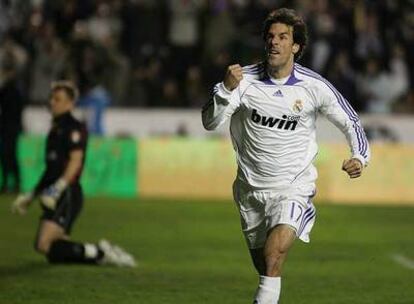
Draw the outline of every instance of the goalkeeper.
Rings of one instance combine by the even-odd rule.
[[[30,204],[35,198],[39,198],[43,211],[40,221],[35,242],[35,250],[45,255],[50,263],[113,264],[119,266],[135,266],[134,258],[120,247],[113,245],[105,240],[101,240],[98,244],[73,242],[69,237],[72,227],[82,208],[83,202],[83,195],[80,180],[84,164],[88,137],[86,127],[71,114],[77,98],[77,89],[70,81],[60,81],[52,84],[50,99],[50,109],[53,117],[52,126],[47,138],[45,159],[46,163],[46,169],[33,192],[19,195],[12,205],[12,213],[25,214]]]

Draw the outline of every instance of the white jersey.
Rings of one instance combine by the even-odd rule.
[[[264,63],[243,67],[243,79],[237,88],[230,92],[220,83],[214,86],[212,99],[203,107],[202,118],[204,127],[208,130],[216,129],[231,117],[230,132],[237,158],[238,170],[237,178],[255,188],[280,189],[293,186],[306,186],[304,191],[313,192],[317,175],[313,162],[317,154],[316,132],[316,120],[319,113],[323,114],[345,134],[351,151],[351,156],[360,160],[366,166],[370,157],[369,145],[357,114],[341,94],[326,80],[315,72],[295,63],[294,68],[290,76],[283,79],[273,79],[268,76]]]

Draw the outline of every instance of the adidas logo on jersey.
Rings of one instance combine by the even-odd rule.
[[[256,109],[253,109],[251,117],[252,121],[263,126],[280,129],[289,130],[295,130],[297,125],[300,118],[300,116],[291,116],[283,115],[282,118],[267,117],[259,114],[258,113]]]
[[[273,92],[273,96],[279,97],[283,97],[282,91],[280,89],[274,93]]]

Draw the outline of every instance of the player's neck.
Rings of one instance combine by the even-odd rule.
[[[61,112],[57,114],[55,114],[53,115],[53,119],[59,119],[63,117],[69,116],[72,113],[71,110],[69,110],[67,111]]]
[[[267,70],[269,76],[275,79],[280,79],[288,77],[292,72],[294,64],[293,60],[291,63],[289,60],[289,62],[282,66],[272,66],[268,65]]]

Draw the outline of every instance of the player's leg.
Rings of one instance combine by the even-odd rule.
[[[71,229],[82,208],[83,200],[82,194],[80,186],[76,185],[68,188],[62,196],[57,205],[56,210],[52,210],[45,208],[39,227],[35,245],[36,250],[45,255],[50,263],[79,263],[96,264],[103,258],[104,252],[95,244],[74,242],[69,239]]]
[[[111,244],[105,240],[100,241],[99,244],[75,242],[71,240],[62,227],[53,221],[43,220],[40,225],[38,235],[36,239],[35,246],[36,250],[45,255],[50,263],[57,264],[71,264],[75,263],[80,264],[110,264],[120,266],[128,266],[132,267],[136,265],[134,258],[119,247]]]
[[[287,225],[281,225],[284,221],[286,214],[290,215],[290,209],[286,210],[287,208],[285,204],[279,204],[278,195],[271,191],[251,190],[236,182],[234,186],[234,197],[240,212],[242,229],[248,245],[252,259],[254,265],[259,274],[259,285],[254,299],[254,303],[263,304],[277,304],[280,292],[280,276],[281,266],[286,256],[287,251],[291,246],[296,238],[295,231]]]
[[[79,185],[74,185],[67,189],[58,203],[55,211],[45,208],[43,216],[36,241],[36,249],[45,255],[50,263],[67,263],[90,264],[113,264],[119,266],[135,266],[135,261],[132,256],[125,252],[122,248],[113,245],[103,239],[99,244],[75,242],[69,239],[70,232],[73,225],[81,210],[83,202],[83,197],[81,189]]]
[[[104,254],[103,250],[97,245],[88,243],[79,243],[70,240],[63,227],[51,220],[42,220],[40,223],[38,232],[35,243],[35,249],[39,252],[45,255],[50,263],[72,263],[93,264],[97,264],[103,258]]]
[[[266,266],[266,276],[273,277],[278,277],[281,275],[283,262],[285,261],[287,254],[289,250],[292,246],[296,238],[296,232],[290,225],[282,224],[278,225],[271,230],[267,239],[263,253]]]
[[[275,276],[281,273],[281,267],[286,256],[287,255],[283,252],[286,248],[285,244],[281,244],[281,248],[276,248],[273,250],[269,249],[272,247],[273,241],[268,243],[268,245],[266,253],[264,247],[260,248],[250,249],[250,254],[255,268],[260,275]],[[275,237],[279,238],[279,234],[277,236],[275,231]],[[286,225],[280,225],[280,229]],[[287,232],[290,233],[289,229]]]
[[[259,249],[251,250],[253,261],[260,274],[259,284],[254,299],[254,303],[263,304],[277,304],[280,295],[282,266],[289,250],[293,244],[296,238],[296,234],[294,229],[288,225],[281,225],[277,225],[277,226],[270,230],[264,247]]]
[[[253,264],[259,275],[266,275],[266,265],[264,257],[264,249],[262,246],[261,248],[249,249]]]
[[[269,220],[268,225],[269,229],[267,233],[267,237],[263,247],[262,256],[258,250],[255,256],[258,260],[256,264],[264,264],[265,266],[261,273],[259,287],[256,294],[256,303],[277,303],[280,294],[282,267],[287,255],[295,240],[297,238],[305,242],[309,242],[309,235],[314,223],[316,211],[309,197],[295,192],[291,192],[288,197],[281,200],[273,199],[271,195],[266,201],[266,215]]]
[[[83,263],[96,264],[103,255],[102,249],[101,251],[98,246],[93,244],[86,244],[74,242],[70,240],[63,227],[52,221],[48,220],[42,220],[39,225],[39,229],[35,244],[36,250],[45,255],[50,263]]]
[[[34,246],[35,250],[42,254],[47,255],[52,243],[57,240],[66,238],[65,232],[63,228],[54,222],[50,220],[41,220],[39,224],[38,230],[35,241]]]

